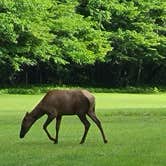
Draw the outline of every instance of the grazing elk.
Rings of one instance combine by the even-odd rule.
[[[29,130],[36,120],[37,120],[41,117],[46,114],[49,116],[43,126],[43,128],[50,140],[54,141],[54,143],[58,143],[58,134],[61,121],[63,115],[77,115],[83,124],[84,124],[85,130],[82,138],[80,144],[84,143],[88,131],[90,126],[90,124],[86,117],[87,114],[96,124],[100,130],[105,144],[106,143],[107,143],[100,121],[98,119],[95,114],[95,99],[93,95],[89,92],[86,90],[53,90],[48,92],[35,108],[30,113],[26,113],[26,114],[22,121],[21,129],[20,134],[20,138],[23,138],[25,135]],[[47,129],[47,127],[54,118],[56,118],[56,137],[54,138],[50,135]]]

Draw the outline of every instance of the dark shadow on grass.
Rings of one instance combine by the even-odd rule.
[[[107,144],[105,144],[101,141],[96,140],[92,141],[93,140],[88,140],[83,144],[79,144],[79,141],[71,140],[72,141],[67,140],[65,141],[61,141],[57,144],[52,143],[54,142],[44,141],[40,141],[34,140],[36,141],[19,141],[15,144],[22,146],[23,147],[33,147],[33,148],[37,147],[41,147],[41,148],[46,146],[48,147],[52,146],[50,147],[63,147],[70,148],[74,147],[72,148],[85,147],[94,147],[98,145],[102,146],[101,145],[105,146]]]

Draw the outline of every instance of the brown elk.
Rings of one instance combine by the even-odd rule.
[[[61,121],[63,115],[77,115],[83,124],[84,124],[85,130],[82,138],[80,144],[84,143],[88,131],[90,126],[90,124],[86,117],[87,114],[94,122],[95,122],[99,129],[102,135],[104,143],[107,143],[107,139],[106,139],[100,122],[95,113],[95,99],[94,97],[89,91],[85,90],[53,90],[48,92],[35,108],[30,113],[26,113],[26,114],[22,121],[21,129],[20,134],[20,138],[23,138],[29,130],[36,120],[37,120],[44,115],[47,114],[48,117],[46,121],[43,126],[43,128],[47,135],[50,140],[54,141],[54,143],[58,143],[58,134]],[[50,135],[47,129],[47,127],[50,123],[55,117],[56,119],[56,137],[54,138]]]

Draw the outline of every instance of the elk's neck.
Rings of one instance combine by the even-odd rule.
[[[30,114],[31,116],[35,118],[35,120],[37,120],[44,115],[43,111],[37,108],[34,108]]]

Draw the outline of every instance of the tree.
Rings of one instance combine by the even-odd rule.
[[[89,17],[93,20],[97,21],[99,26],[101,29],[111,33],[109,40],[113,49],[109,51],[106,57],[106,62],[110,64],[110,67],[115,64],[117,65],[117,80],[121,80],[121,78],[127,79],[127,84],[139,84],[144,73],[146,78],[149,74],[150,70],[143,71],[145,65],[149,64],[153,65],[152,70],[160,69],[155,67],[159,64],[163,66],[163,60],[165,63],[165,58],[166,56],[164,52],[165,48],[166,16],[166,2],[163,0],[155,1],[147,0],[149,1],[137,0],[139,1],[133,0],[91,0],[87,1],[81,0],[80,5],[84,4],[84,11],[88,11],[88,15],[86,15],[82,8],[81,12],[85,17]],[[121,84],[119,81],[119,85]]]
[[[107,33],[103,32],[95,27],[95,23],[91,22],[89,19],[85,19],[80,15],[75,12],[76,1],[71,1],[33,0],[28,1],[24,0],[13,1],[11,0],[4,0],[0,2],[0,53],[1,73],[2,77],[6,76],[6,80],[13,80],[16,74],[24,70],[26,77],[26,83],[28,78],[27,74],[28,68],[32,66],[41,67],[40,64],[43,63],[54,70],[56,70],[59,65],[66,65],[71,63],[82,64],[92,64],[98,60],[104,60],[104,57],[110,48],[109,42],[107,40]]]
[[[15,73],[24,69],[24,66],[32,66],[37,64],[38,60],[45,61],[49,59],[49,52],[51,52],[51,47],[50,43],[53,37],[49,32],[50,30],[47,24],[49,23],[48,19],[49,15],[48,10],[51,6],[51,1],[47,0],[47,1],[42,0],[36,1],[38,0],[28,0],[30,1],[22,0],[15,1],[9,0],[4,0],[0,2],[0,62],[0,69],[2,77],[6,77],[5,81],[9,79],[11,80],[14,79]]]
[[[92,64],[97,60],[102,61],[100,60],[104,60],[104,58],[108,50],[110,50],[110,45],[108,41],[107,42],[108,34],[109,33],[104,32],[99,29],[96,28],[95,22],[93,22],[89,19],[87,19],[80,15],[75,12],[75,7],[78,3],[72,1],[68,1],[64,3],[62,2],[58,4],[54,5],[54,7],[52,10],[53,14],[54,12],[54,17],[52,23],[51,30],[54,35],[54,43],[52,44],[56,45],[57,49],[56,56],[62,57],[60,58],[64,60],[65,61],[62,62],[67,63],[73,62],[79,64]]]

